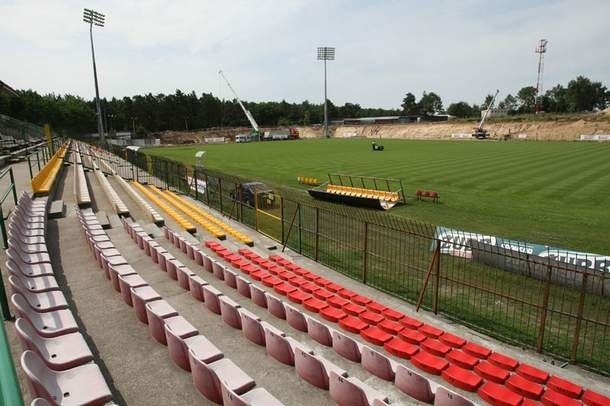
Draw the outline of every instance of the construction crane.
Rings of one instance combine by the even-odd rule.
[[[478,139],[487,139],[489,136],[489,132],[483,128],[485,122],[493,107],[496,98],[500,90],[496,90],[496,92],[486,110],[478,126],[474,128],[474,133],[473,131],[472,136]]]
[[[223,78],[234,95],[239,104],[251,125],[252,126],[252,130],[251,134],[254,139],[261,141],[261,136],[260,129],[256,121],[251,113],[244,105],[237,94],[224,74],[222,70],[219,70],[218,73]]]

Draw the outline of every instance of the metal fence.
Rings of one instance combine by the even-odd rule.
[[[274,188],[280,197],[271,207],[261,208],[241,200],[239,186],[245,179],[207,169],[197,169],[169,159],[111,147],[111,151],[131,162],[134,176],[142,182],[156,182],[157,186],[170,188],[192,196],[228,216],[271,237],[298,252],[352,278],[501,340],[549,354],[563,361],[576,363],[610,376],[610,274],[606,270],[556,261],[548,257],[533,255],[470,240],[467,236],[449,241],[440,239],[435,226],[377,211],[360,209],[313,200],[301,191],[279,187]]]
[[[22,142],[32,142],[44,140],[44,131],[42,127],[30,123],[15,119],[6,115],[0,114],[0,146],[11,146],[14,144]]]

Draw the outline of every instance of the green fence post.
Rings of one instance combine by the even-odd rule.
[[[18,198],[17,197],[16,186],[13,173],[12,166],[9,170],[9,173],[12,191],[13,192],[14,204],[17,205]]]
[[[33,178],[33,174],[32,169],[30,157],[31,154],[28,154],[27,157],[28,166],[29,170],[30,178],[31,179]]]
[[[198,189],[197,170],[197,169],[198,168],[194,167],[193,174],[193,180],[195,188],[195,200],[199,201],[198,194],[199,196]],[[188,184],[188,180],[187,178],[187,182]],[[190,185],[189,188],[190,190]]]
[[[0,375],[0,404],[14,406],[19,406],[23,405],[23,401],[19,383],[17,379],[14,364],[12,358],[8,341],[5,330],[4,323],[0,323],[0,368],[2,372]]]

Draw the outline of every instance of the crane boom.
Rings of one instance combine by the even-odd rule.
[[[259,127],[252,114],[244,105],[237,94],[224,74],[222,70],[219,70],[218,73],[223,78],[234,95],[239,104],[250,123],[253,128],[253,130],[256,134],[260,133]]]
[[[492,99],[483,116],[479,125],[477,129],[480,131],[484,130],[483,129],[483,126],[494,104],[496,98],[499,92],[499,89],[497,89],[495,94]]]

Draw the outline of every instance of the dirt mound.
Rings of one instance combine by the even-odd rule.
[[[566,115],[551,117],[547,119],[518,119],[510,118],[505,121],[496,120],[484,126],[490,133],[492,138],[501,139],[510,134],[513,139],[542,140],[556,140],[569,141],[578,140],[582,134],[610,134],[610,107],[601,112],[585,115]],[[334,126],[330,128],[331,135],[338,138],[348,138],[357,137],[395,139],[473,139],[470,135],[478,122],[454,121],[430,123],[359,125]],[[204,143],[206,137],[224,137],[231,138],[240,133],[249,133],[250,129],[246,127],[239,128],[216,128],[191,132],[167,131],[156,135],[166,144],[181,144]],[[319,138],[323,136],[323,129],[322,125],[297,127],[301,138]]]
[[[556,140],[569,141],[578,140],[582,134],[610,134],[610,120],[606,120],[574,118],[568,119],[541,121],[513,121],[488,123],[485,127],[490,133],[492,138],[501,139],[510,134],[513,138],[533,140]],[[477,124],[473,122],[450,122],[428,123],[340,126],[330,128],[333,136],[339,138],[365,137],[370,138],[403,139],[471,139],[470,135]],[[298,127],[302,138],[313,138],[322,136],[323,127]]]

